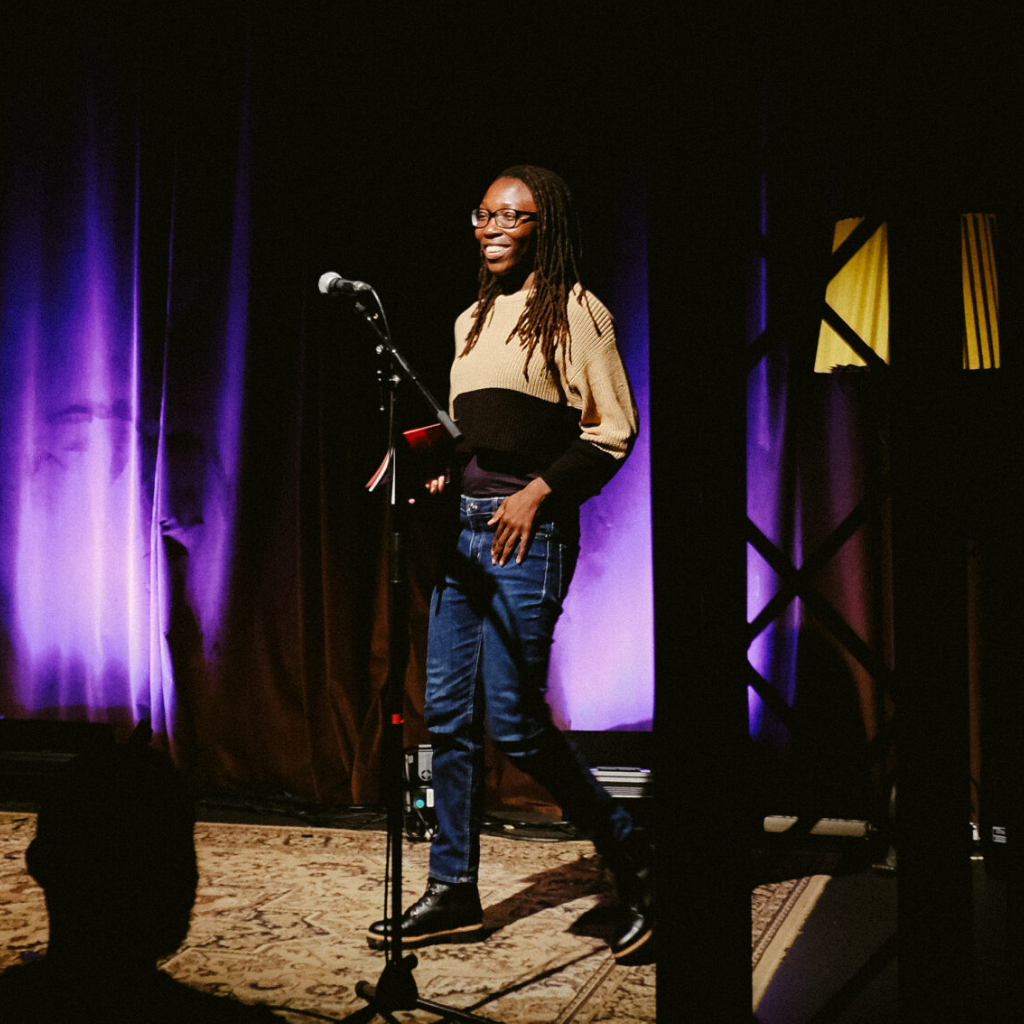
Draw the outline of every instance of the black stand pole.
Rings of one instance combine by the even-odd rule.
[[[405,511],[399,487],[400,449],[397,411],[399,386],[404,379],[414,384],[432,412],[454,440],[462,438],[457,427],[393,345],[380,313],[367,311],[360,302],[355,305],[379,339],[378,353],[390,363],[383,376],[387,388],[389,492],[388,594],[389,664],[382,700],[383,724],[381,767],[381,787],[387,814],[388,879],[384,898],[391,901],[387,919],[384,968],[376,986],[361,980],[355,990],[371,1009],[391,1024],[397,1024],[392,1011],[423,1009],[448,1020],[492,1024],[497,1022],[421,998],[412,972],[417,962],[415,955],[403,956],[400,924],[402,913],[403,762],[404,684],[408,658],[407,601],[403,539]],[[346,1020],[366,1019],[359,1011]]]

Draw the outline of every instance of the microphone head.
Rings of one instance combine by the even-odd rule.
[[[325,295],[330,294],[331,286],[335,281],[342,280],[341,276],[334,272],[326,272],[319,277],[318,287],[320,292]]]
[[[353,295],[361,292],[372,291],[371,286],[365,282],[348,280],[333,272],[326,272],[319,278],[319,289],[322,294]]]

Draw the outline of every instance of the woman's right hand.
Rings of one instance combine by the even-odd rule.
[[[447,475],[443,474],[428,481],[427,480],[426,487],[431,495],[442,494],[445,486],[446,476]]]

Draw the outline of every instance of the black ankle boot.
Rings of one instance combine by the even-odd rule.
[[[635,954],[653,938],[655,923],[652,851],[646,841],[634,832],[611,850],[603,851],[603,855],[615,879],[619,903],[619,917],[610,946],[614,958],[623,964],[637,958]]]
[[[466,941],[478,936],[483,927],[483,916],[476,883],[449,884],[430,879],[425,894],[404,912],[399,925],[403,945],[411,947],[433,943]],[[391,921],[378,921],[370,926],[367,935],[369,945],[373,948],[382,948],[390,935]]]

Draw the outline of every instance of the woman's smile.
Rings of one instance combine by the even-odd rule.
[[[537,218],[522,219],[512,228],[499,228],[493,216],[484,224],[474,229],[487,269],[498,277],[523,275],[526,279],[521,287],[529,287],[529,276],[533,268],[534,236],[537,229]],[[509,209],[532,213],[537,209],[531,192],[523,182],[514,178],[499,178],[490,186],[480,206],[489,213]]]

